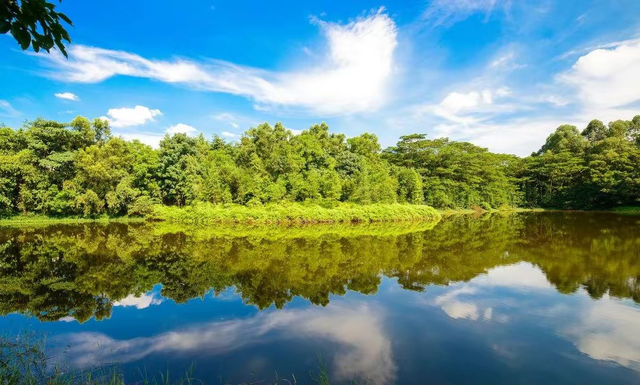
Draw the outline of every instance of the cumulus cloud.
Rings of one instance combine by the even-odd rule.
[[[117,75],[147,78],[169,83],[185,85],[198,90],[227,93],[248,97],[259,104],[298,107],[324,114],[343,114],[375,110],[385,101],[387,83],[392,74],[394,62],[393,58],[397,43],[397,30],[394,22],[382,9],[375,13],[341,24],[314,19],[326,40],[328,49],[325,61],[311,67],[293,71],[276,72],[241,66],[229,62],[219,61],[196,62],[184,59],[162,60],[148,59],[133,53],[79,45],[70,47],[68,60],[56,52],[41,56],[53,67],[47,74],[53,78],[71,82],[96,83]]]
[[[508,87],[502,87],[497,89],[487,89],[480,91],[471,91],[466,93],[456,92],[451,92],[443,99],[439,105],[427,105],[418,107],[417,114],[431,113],[453,122],[467,124],[476,123],[482,119],[482,115],[499,112],[514,108],[515,107],[502,104],[496,104],[495,101],[509,96],[511,92]]]
[[[180,123],[176,124],[167,128],[166,133],[171,135],[180,133],[190,135],[188,136],[193,136],[197,132],[196,128],[186,124]]]
[[[72,93],[68,92],[63,92],[65,93],[55,93],[54,96],[61,99],[73,101],[79,101],[80,99],[78,96]]]
[[[456,140],[469,141],[481,147],[489,148],[492,152],[513,154],[523,156],[530,155],[533,150],[537,150],[551,132],[557,127],[568,122],[560,118],[555,119],[549,118],[537,118],[521,117],[497,122],[477,122],[472,125],[462,123],[449,123],[437,124],[434,129],[434,137],[450,137]]]
[[[580,57],[575,63],[570,70],[560,76],[560,80],[576,88],[578,97],[586,109],[603,109],[621,107],[640,100],[640,40],[621,42],[612,47],[596,49]]]
[[[133,108],[129,108],[125,107],[121,108],[109,109],[106,116],[102,117],[102,119],[107,119],[112,127],[122,128],[121,127],[139,126],[151,121],[155,121],[154,117],[162,115],[161,111],[158,109],[151,109],[144,106],[137,105]]]

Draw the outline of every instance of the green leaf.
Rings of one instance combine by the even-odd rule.
[[[58,16],[68,24],[73,26],[73,23],[69,17],[62,13],[57,13]]]
[[[28,32],[25,28],[20,25],[16,23],[11,26],[11,32],[14,37],[18,42],[23,50],[26,50],[29,46],[31,42],[31,38]]]
[[[10,31],[11,27],[11,25],[9,22],[2,20],[0,20],[0,34],[4,34]]]

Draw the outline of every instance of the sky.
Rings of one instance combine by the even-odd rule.
[[[581,129],[593,118],[607,122],[618,119],[629,120],[640,112],[640,0],[513,0],[341,1],[304,1],[192,0],[176,9],[176,3],[163,0],[112,1],[106,2],[65,0],[56,8],[74,20],[67,60],[56,50],[47,55],[21,50],[11,35],[0,35],[0,122],[16,129],[38,116],[68,122],[78,115],[109,120],[114,134],[156,146],[166,133],[217,135],[236,141],[246,129],[264,122],[281,122],[295,133],[316,123],[327,122],[333,131],[353,136],[366,132],[377,134],[383,147],[394,145],[400,136],[415,133],[470,142],[493,151],[525,156],[539,149],[548,135],[561,124],[572,124]]]

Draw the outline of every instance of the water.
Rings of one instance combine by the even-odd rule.
[[[435,225],[422,224],[245,228],[187,228],[165,224],[64,225],[35,228],[0,228],[0,329],[7,335],[28,331],[47,336],[47,346],[58,361],[77,371],[118,362],[129,382],[139,381],[143,370],[151,377],[162,371],[177,375],[193,365],[193,376],[210,384],[251,382],[295,375],[300,384],[309,383],[310,371],[318,375],[320,354],[333,383],[347,383],[354,378],[376,384],[627,384],[640,382],[640,217],[587,213],[528,213],[524,214],[450,217]]]

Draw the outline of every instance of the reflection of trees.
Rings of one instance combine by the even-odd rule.
[[[275,305],[280,308],[297,296],[305,298],[316,304],[327,305],[331,295],[342,295],[348,289],[367,294],[376,293],[382,275],[396,278],[402,287],[409,290],[423,290],[429,285],[469,280],[496,266],[525,260],[540,266],[560,292],[568,293],[583,287],[596,299],[607,293],[640,301],[640,239],[637,222],[633,218],[608,215],[546,213],[474,218],[464,216],[447,218],[434,228],[413,224],[394,226],[387,224],[358,226],[252,229],[213,229],[172,227],[163,224],[54,226],[37,229],[7,229],[0,231],[0,313],[21,312],[32,314],[43,320],[52,320],[71,315],[81,321],[109,316],[113,302],[132,294],[141,295],[158,283],[162,284],[162,295],[179,302],[202,296],[211,289],[218,293],[233,285],[246,302],[262,308]]]
[[[590,296],[597,299],[606,294],[622,298],[630,298],[640,303],[640,222],[638,217],[603,214],[584,215],[565,213],[554,213],[541,216],[527,216],[523,226],[519,247],[522,256],[542,269],[551,283],[562,293],[572,293],[583,286]]]

